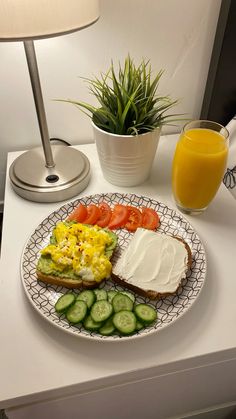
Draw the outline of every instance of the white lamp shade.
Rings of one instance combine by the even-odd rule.
[[[95,22],[99,17],[99,0],[0,0],[0,41],[14,41],[32,39],[38,39],[61,35],[79,30]]]

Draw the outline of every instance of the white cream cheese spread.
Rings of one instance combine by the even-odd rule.
[[[125,281],[144,290],[151,290],[160,293],[174,293],[178,288],[182,279],[186,277],[188,258],[188,253],[184,244],[180,241],[170,236],[141,228],[138,228],[130,242],[128,247],[125,249],[113,270],[114,274]]]

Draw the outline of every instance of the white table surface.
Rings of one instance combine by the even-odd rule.
[[[178,371],[221,362],[236,358],[236,302],[235,247],[236,239],[236,202],[226,188],[222,185],[216,197],[205,213],[199,216],[186,216],[199,235],[206,250],[207,262],[207,272],[206,281],[202,291],[194,304],[188,312],[173,324],[154,335],[128,342],[97,342],[70,335],[50,324],[38,314],[30,304],[24,293],[20,275],[20,264],[23,247],[34,229],[47,215],[65,203],[43,204],[35,203],[22,199],[12,191],[7,177],[6,185],[0,273],[0,383],[0,408],[4,408],[76,394],[81,394],[114,385],[140,380]],[[132,192],[157,199],[174,208],[176,208],[171,195],[170,174],[172,158],[177,135],[162,136],[149,182],[139,186],[125,189],[113,186],[104,180],[100,168],[94,143],[77,147],[87,155],[91,163],[92,174],[90,183],[80,196],[104,192]],[[9,153],[7,167],[19,153]]]

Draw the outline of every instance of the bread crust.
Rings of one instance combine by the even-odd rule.
[[[95,281],[88,281],[76,279],[64,278],[52,275],[46,275],[41,272],[38,270],[36,271],[37,279],[45,283],[53,285],[62,286],[72,289],[75,288],[81,289],[79,288],[88,289],[93,289],[97,287],[100,283],[99,281],[99,283]]]
[[[159,293],[153,290],[145,290],[141,288],[127,282],[123,279],[119,277],[112,272],[111,277],[114,282],[123,287],[133,291],[137,293],[137,294],[150,299],[151,300],[157,300],[161,298],[164,298],[168,296],[176,294],[182,283],[185,278],[185,277],[181,280],[178,288],[172,293]],[[171,236],[174,238],[180,241],[184,244],[187,251],[188,257],[186,272],[191,267],[192,263],[192,257],[191,250],[188,244],[180,237],[176,236]]]

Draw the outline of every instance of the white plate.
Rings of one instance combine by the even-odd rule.
[[[206,272],[206,260],[204,248],[199,237],[187,220],[180,214],[163,203],[147,197],[133,194],[108,193],[93,195],[81,198],[62,206],[51,214],[41,222],[30,237],[23,251],[21,267],[23,287],[29,300],[38,313],[52,324],[69,333],[90,339],[101,341],[112,341],[129,340],[146,336],[159,331],[165,327],[173,323],[185,313],[190,308],[197,298],[204,284]],[[158,318],[155,324],[140,331],[130,336],[120,336],[116,335],[107,337],[101,336],[94,332],[88,332],[81,326],[70,325],[62,316],[58,316],[55,311],[54,305],[57,300],[63,293],[68,292],[68,289],[58,286],[47,285],[37,281],[36,274],[36,264],[40,254],[40,250],[47,245],[53,228],[57,222],[65,220],[69,214],[80,202],[86,205],[93,203],[97,204],[102,201],[105,201],[112,206],[116,203],[127,204],[139,207],[146,206],[150,207],[157,211],[160,217],[161,224],[158,230],[162,233],[170,235],[182,237],[188,244],[191,250],[193,259],[192,266],[187,275],[181,287],[175,295],[161,299],[157,301],[153,301],[136,295],[136,302],[146,302],[155,307],[158,313]],[[132,234],[124,229],[116,230],[118,237],[118,247],[114,254],[113,261],[114,264],[122,251],[128,244]],[[109,281],[104,284],[101,284],[101,288],[121,290],[120,286]]]

